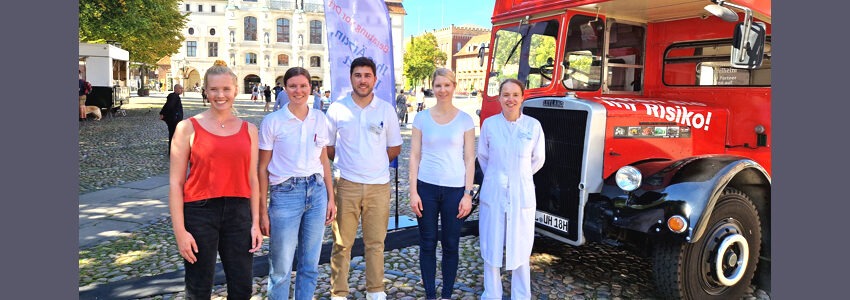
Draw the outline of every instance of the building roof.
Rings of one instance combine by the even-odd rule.
[[[398,2],[385,2],[389,13],[392,14],[399,14],[406,15],[406,11],[403,6],[402,3]]]
[[[455,26],[456,27],[467,28],[471,29],[475,29],[488,30],[489,32],[489,28],[487,27],[483,27],[479,25],[473,24],[461,24],[463,25]]]
[[[478,51],[478,47],[479,47],[481,43],[489,44],[490,40],[490,32],[480,34],[472,37],[454,56],[458,57],[460,56],[477,55]],[[489,52],[488,49],[484,51]]]
[[[170,56],[166,56],[164,57],[158,61],[157,61],[156,65],[165,65],[170,66],[171,64],[171,60]]]

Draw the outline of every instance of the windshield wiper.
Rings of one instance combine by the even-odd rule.
[[[520,38],[517,42],[513,47],[508,57],[503,65],[503,69],[505,67],[512,57],[515,52],[517,48],[528,34],[531,28],[531,27],[528,23],[529,17],[527,16],[526,15],[525,19],[521,20],[517,28],[517,32],[521,31],[521,29],[524,23],[528,26],[524,34],[522,34]]]

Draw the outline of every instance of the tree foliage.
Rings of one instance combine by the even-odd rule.
[[[491,82],[500,82],[508,78],[518,78],[520,69],[528,70],[530,67],[537,71],[528,73],[526,78],[521,78],[530,87],[538,87],[545,83],[539,74],[539,67],[547,65],[548,61],[555,58],[556,41],[553,36],[538,34],[532,34],[522,42],[520,39],[522,35],[511,28],[498,31],[496,35],[496,43],[493,49],[493,58],[494,64],[492,68],[492,75]],[[522,48],[527,48],[527,61],[521,64]],[[523,42],[529,45],[522,45]]]
[[[427,33],[422,36],[412,38],[410,43],[406,46],[403,56],[404,74],[408,80],[408,85],[412,86],[431,76],[437,65],[444,65],[447,60],[447,54],[439,50],[435,35],[431,33]]]
[[[184,39],[181,31],[186,21],[188,14],[181,13],[178,9],[181,2],[177,0],[79,0],[79,38],[81,42],[95,42],[115,41],[120,43],[122,48],[128,51],[130,55],[130,60],[152,65],[165,56],[175,53],[181,46]]]

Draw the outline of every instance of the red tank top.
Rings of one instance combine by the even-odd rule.
[[[251,192],[248,173],[250,161],[251,142],[247,122],[243,121],[240,130],[235,134],[227,136],[219,136],[206,131],[194,117],[189,119],[192,123],[195,132],[192,145],[190,149],[190,157],[189,174],[183,190],[184,202],[188,202],[221,197],[237,197],[250,198]]]

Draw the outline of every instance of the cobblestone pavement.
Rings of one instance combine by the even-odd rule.
[[[125,105],[127,115],[80,122],[80,194],[134,181],[168,173],[168,159],[166,155],[167,131],[165,124],[158,119],[158,112],[165,99],[165,94],[134,98],[131,105]],[[593,244],[580,247],[572,247],[547,238],[537,237],[532,257],[532,289],[535,299],[656,299],[649,260],[607,245]],[[170,219],[163,218],[128,236],[105,242],[79,251],[80,287],[166,273],[182,269],[182,262],[173,243]],[[418,248],[416,245],[385,252],[385,284],[389,299],[418,299],[425,296],[419,280]],[[461,260],[453,299],[477,299],[483,289],[482,261],[478,253],[478,236],[469,236],[461,238]],[[399,174],[400,215],[412,216],[407,203],[407,164],[410,130],[403,128],[402,133],[405,140],[401,155]],[[351,294],[354,299],[365,299],[365,263],[362,256],[353,257],[350,280]],[[236,106],[240,117],[258,125],[264,115],[262,102],[253,103],[240,95]],[[329,299],[329,264],[322,264],[316,295],[316,299]],[[187,93],[183,100],[186,117],[191,116],[204,110],[197,93]],[[254,299],[265,299],[268,276],[254,278]],[[744,299],[770,299],[769,295],[753,285]],[[472,99],[466,100],[460,99],[458,106],[473,115],[478,104]],[[156,296],[143,299],[183,299],[183,292]],[[226,299],[225,286],[216,286],[213,299]],[[510,294],[510,274],[504,274],[505,296]],[[326,228],[325,241],[331,241],[330,228]],[[267,254],[268,242],[257,256]]]

